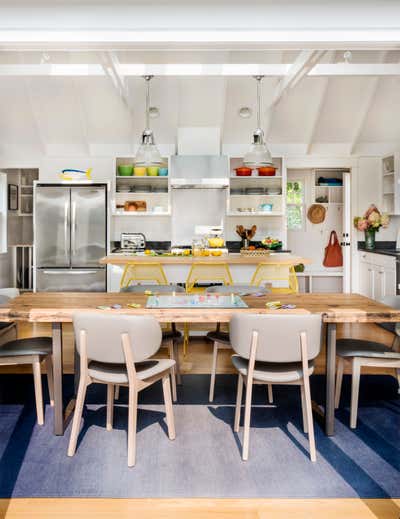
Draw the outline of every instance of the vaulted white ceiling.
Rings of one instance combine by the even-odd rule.
[[[0,75],[0,157],[78,154],[113,154],[133,152],[144,127],[145,84],[141,77],[118,77],[123,85],[122,95],[108,75],[82,76],[64,76],[26,75]],[[400,76],[309,76],[305,74],[291,88],[287,88],[274,106],[268,109],[284,77],[265,77],[263,81],[263,123],[272,151],[301,154],[306,153],[331,154],[374,154],[400,148]],[[158,76],[151,82],[151,104],[159,109],[159,117],[151,120],[157,143],[174,147],[178,126],[220,126],[222,135],[222,145],[230,148],[247,144],[256,125],[255,110],[256,83],[252,77],[200,76],[184,77]],[[223,63],[294,64],[301,51],[205,51],[120,51],[113,54],[118,63],[164,64],[181,63]],[[0,53],[0,65],[16,64],[22,67],[28,64],[43,64],[102,63],[101,52],[4,52]],[[400,51],[360,51],[353,51],[349,65],[361,63],[400,63]],[[318,59],[320,63],[343,63],[343,51],[330,51]],[[251,107],[253,115],[248,119],[241,118],[237,112],[244,106]]]

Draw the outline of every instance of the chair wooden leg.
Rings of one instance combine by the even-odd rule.
[[[213,402],[214,397],[215,381],[217,365],[218,349],[218,343],[214,342],[213,350],[213,354],[211,372],[210,384],[209,393],[209,402]]]
[[[250,423],[251,411],[252,395],[252,391],[253,383],[247,383],[246,386],[245,412],[244,417],[244,432],[243,441],[242,458],[244,461],[248,461],[249,449],[249,445]]]
[[[267,386],[268,392],[268,402],[269,404],[273,404],[273,391],[272,384],[268,384]]]
[[[171,378],[172,396],[173,401],[176,402],[177,398],[176,368],[176,360],[174,356],[174,348],[173,341],[172,339],[168,341],[168,347],[169,355],[170,359],[175,360],[175,364],[171,369],[170,373]]]
[[[34,381],[35,401],[36,403],[37,421],[39,425],[43,425],[44,423],[43,395],[42,392],[41,372],[40,365],[40,359],[32,363],[33,375]]]
[[[238,374],[237,393],[236,406],[235,410],[234,427],[234,432],[238,432],[239,430],[240,423],[241,407],[242,402],[243,384],[243,378],[241,374]]]
[[[300,385],[301,397],[302,415],[303,425],[303,429],[304,433],[308,433],[308,425],[307,421],[306,404],[305,399],[304,386],[302,385]]]
[[[336,379],[335,398],[335,409],[339,408],[342,385],[344,366],[344,359],[341,357],[338,358],[337,373]]]
[[[114,399],[115,389],[113,384],[107,384],[107,402],[106,423],[106,429],[110,432],[113,428],[113,419],[114,403]]]
[[[352,379],[351,394],[350,417],[350,428],[356,428],[358,407],[359,390],[360,378],[360,364],[357,358],[353,358],[352,365]]]
[[[115,389],[114,400],[118,400],[120,395],[120,387],[119,385],[115,385]]]
[[[72,456],[75,454],[77,441],[79,432],[85,398],[86,394],[87,384],[86,380],[81,374],[77,395],[72,425],[70,439],[68,449],[68,456]]]
[[[308,375],[305,375],[303,380],[304,394],[305,406],[306,410],[307,424],[309,440],[309,444],[310,458],[312,462],[316,462],[316,453],[314,432],[312,412],[312,408],[310,386],[309,379]]]
[[[179,353],[178,341],[174,340],[173,343],[174,359],[176,363],[175,367],[176,379],[176,383],[179,385],[183,384],[182,383],[181,372],[180,368]]]
[[[136,388],[129,384],[129,393],[128,416],[128,466],[131,467],[135,465],[136,459],[136,440],[137,418],[137,408],[138,394]]]
[[[54,385],[53,366],[52,355],[47,355],[46,360],[46,368],[48,387],[49,392],[50,404],[52,406],[54,406]]]
[[[184,330],[183,349],[183,356],[185,357],[187,353],[187,350],[189,342],[189,325],[188,323],[184,323]]]
[[[168,429],[168,435],[170,440],[174,440],[176,435],[175,432],[174,418],[172,402],[171,397],[171,392],[170,381],[169,376],[165,376],[162,380],[164,398],[166,413],[166,417]]]

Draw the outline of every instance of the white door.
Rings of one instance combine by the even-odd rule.
[[[4,173],[0,173],[0,253],[7,253],[7,216],[8,206],[7,199],[8,195],[7,190],[7,175]]]
[[[351,213],[350,172],[343,172],[343,209],[342,216],[343,220],[342,225],[342,243],[343,265],[343,292],[347,293],[351,292],[351,219]]]

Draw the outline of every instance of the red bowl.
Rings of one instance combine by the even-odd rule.
[[[269,167],[262,167],[258,168],[258,175],[261,176],[275,176],[276,172],[276,168],[272,166],[267,166]]]
[[[236,176],[251,176],[252,172],[251,168],[243,167],[238,167],[240,168],[235,168],[236,174]]]

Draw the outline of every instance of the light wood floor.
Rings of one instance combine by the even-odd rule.
[[[398,519],[400,514],[400,500],[322,499],[157,499],[99,499],[22,499],[0,500],[0,517],[6,519],[89,519],[93,518],[144,519],[154,518],[167,519],[315,519]]]

